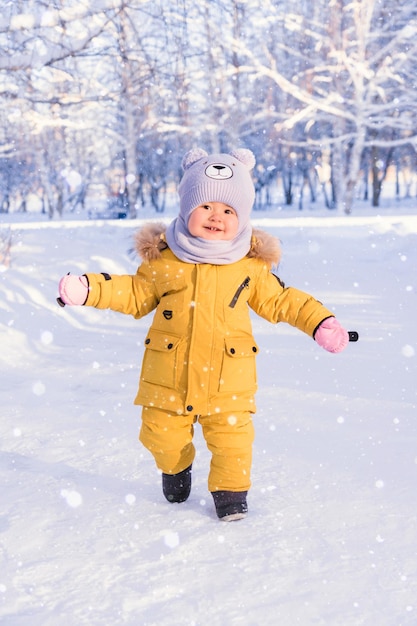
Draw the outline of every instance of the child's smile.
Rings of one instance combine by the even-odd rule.
[[[188,223],[188,230],[192,236],[210,240],[231,240],[236,236],[239,224],[237,213],[232,207],[220,202],[210,202],[201,205],[194,209],[190,216]]]

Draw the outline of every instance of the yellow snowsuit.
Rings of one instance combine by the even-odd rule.
[[[153,320],[145,340],[145,351],[135,404],[143,406],[140,441],[153,453],[158,467],[165,473],[177,473],[189,466],[194,459],[193,424],[199,419],[212,457],[209,479],[209,490],[243,491],[249,489],[253,428],[251,415],[256,410],[254,396],[257,386],[255,361],[258,349],[252,333],[249,308],[270,322],[286,322],[312,336],[319,323],[333,314],[309,294],[284,285],[270,270],[279,260],[279,247],[276,239],[261,231],[254,231],[251,252],[240,261],[226,265],[195,264],[183,262],[173,255],[165,242],[163,225],[149,224],[136,235],[136,250],[143,260],[135,275],[88,274],[89,293],[86,305],[103,309],[107,308],[140,318],[155,310]]]

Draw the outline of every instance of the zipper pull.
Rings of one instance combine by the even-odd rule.
[[[249,288],[250,277],[248,275],[238,288],[233,298],[229,304],[229,308],[234,308],[238,300],[240,295],[245,288]]]

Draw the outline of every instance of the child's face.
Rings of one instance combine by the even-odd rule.
[[[191,214],[188,223],[188,229],[191,235],[209,240],[231,240],[236,236],[238,229],[238,217],[235,210],[231,207],[221,202],[209,202],[196,207]]]

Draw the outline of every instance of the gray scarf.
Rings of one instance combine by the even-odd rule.
[[[246,256],[250,249],[252,233],[252,226],[248,221],[240,232],[240,229],[233,240],[225,241],[212,241],[197,237],[191,236],[181,214],[169,224],[166,231],[166,240],[172,252],[181,260],[188,263],[222,265],[230,264],[238,261]]]

